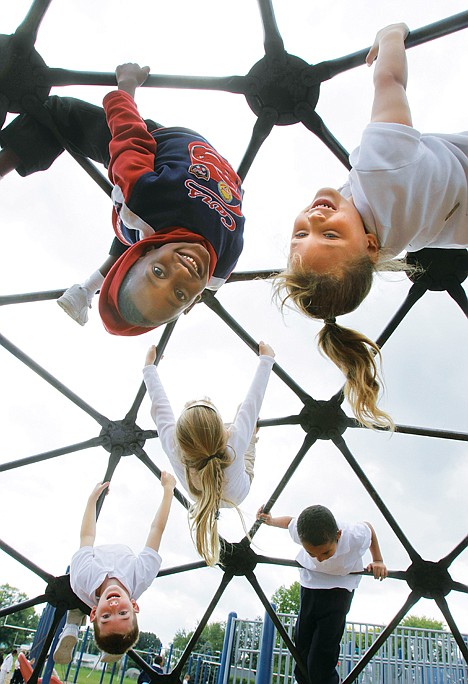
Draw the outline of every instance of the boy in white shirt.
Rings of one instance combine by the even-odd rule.
[[[355,590],[362,576],[349,574],[363,570],[363,556],[369,548],[373,560],[366,569],[373,572],[375,578],[382,580],[388,575],[373,527],[367,522],[338,524],[330,510],[318,504],[304,509],[297,519],[287,516],[273,518],[270,514],[263,513],[263,507],[257,512],[257,518],[268,525],[289,530],[292,539],[303,547],[295,558],[300,565],[301,603],[295,630],[295,643],[302,661],[307,668],[310,684],[339,684],[339,678],[336,669],[342,636]],[[309,684],[304,678],[296,664],[295,676],[298,684]]]
[[[137,615],[140,610],[136,600],[151,584],[157,575],[162,562],[158,551],[169,514],[176,482],[173,475],[162,471],[161,482],[164,491],[162,501],[153,520],[144,549],[136,556],[127,546],[120,544],[94,546],[96,531],[96,503],[101,495],[109,486],[109,482],[99,483],[93,490],[88,499],[83,518],[80,536],[80,548],[73,556],[70,568],[70,584],[74,593],[91,608],[90,619],[94,626],[95,641],[100,649],[119,658],[137,642],[139,634]],[[79,610],[75,609],[67,612],[67,621],[54,654],[54,662],[65,665],[71,661],[73,650],[78,640],[79,628],[86,616]]]

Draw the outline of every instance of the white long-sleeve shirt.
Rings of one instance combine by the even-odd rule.
[[[271,356],[261,355],[259,359],[258,367],[246,397],[240,407],[234,421],[228,430],[229,436],[227,443],[234,456],[232,463],[223,471],[224,477],[221,506],[228,507],[233,504],[238,505],[244,500],[250,490],[250,479],[245,470],[244,457],[254,431],[274,361]],[[178,479],[189,493],[181,452],[175,442],[175,418],[170,404],[160,379],[156,366],[150,365],[143,369],[144,380],[152,403],[151,414],[157,428],[162,447],[167,455]]]

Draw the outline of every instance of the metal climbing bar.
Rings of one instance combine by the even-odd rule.
[[[73,403],[93,418],[103,427],[109,425],[109,420],[104,416],[98,412],[48,372],[1,334],[0,335],[0,344],[19,360],[23,363],[53,387]]]
[[[53,580],[53,575],[47,572],[32,562],[24,556],[14,549],[7,543],[0,539],[0,548],[11,557],[30,570],[35,574],[41,578],[48,583]]]
[[[100,437],[96,437],[85,441],[63,447],[38,454],[2,464],[0,464],[0,472],[3,472],[28,465],[45,461],[60,456],[65,455],[86,449],[102,446],[104,440]]]

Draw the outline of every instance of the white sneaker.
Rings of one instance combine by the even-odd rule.
[[[89,300],[89,294],[85,288],[78,284],[74,284],[64,292],[62,296],[57,299],[57,304],[74,320],[82,326],[86,324],[88,320],[88,310],[91,306],[92,296]]]
[[[56,648],[53,657],[55,663],[65,665],[71,662],[73,654],[73,650],[78,641],[79,628],[78,625],[70,624],[66,624],[62,632]]]

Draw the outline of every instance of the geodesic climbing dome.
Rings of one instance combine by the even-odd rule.
[[[65,318],[53,302],[65,288],[52,289],[58,279],[67,286],[100,264],[109,240],[108,182],[92,164],[79,160],[98,184],[82,184],[83,171],[70,159],[61,159],[39,178],[3,180],[0,189],[5,237],[5,295],[1,297],[4,358],[2,415],[4,444],[1,497],[2,556],[46,582],[47,591],[27,605],[49,601],[57,611],[31,681],[36,682],[57,626],[70,599],[61,576],[75,548],[85,497],[95,481],[112,477],[112,491],[99,518],[106,540],[143,539],[161,492],[148,477],[167,467],[150,422],[143,387],[138,387],[145,346],[156,341],[169,395],[180,394],[180,402],[207,392],[222,410],[233,415],[253,371],[258,340],[265,339],[277,349],[276,363],[263,409],[254,484],[245,505],[251,543],[230,513],[222,511],[221,530],[226,545],[220,569],[208,570],[192,553],[184,511],[187,502],[182,494],[162,543],[163,569],[148,595],[157,604],[154,632],[170,612],[200,620],[192,639],[169,679],[176,682],[199,635],[225,595],[234,610],[249,586],[282,631],[266,598],[281,582],[278,568],[294,565],[292,547],[278,555],[281,532],[258,528],[253,515],[262,502],[275,513],[296,514],[310,503],[325,503],[341,518],[370,520],[377,529],[391,578],[368,594],[376,602],[387,600],[387,628],[345,681],[353,682],[388,635],[420,599],[437,604],[466,661],[468,654],[457,620],[467,605],[466,536],[466,404],[463,385],[467,303],[462,283],[467,273],[466,250],[423,250],[428,274],[416,283],[378,281],[370,298],[349,319],[350,325],[385,343],[383,353],[388,395],[386,407],[399,425],[393,438],[359,428],[342,402],[340,374],[317,356],[313,340],[317,326],[292,314],[284,324],[269,299],[269,286],[263,279],[284,265],[289,225],[303,203],[304,189],[324,186],[313,174],[343,179],[347,158],[347,126],[364,125],[370,112],[371,75],[358,76],[374,30],[387,23],[382,16],[371,30],[365,10],[337,5],[326,9],[299,5],[301,14],[252,0],[241,9],[249,16],[245,20],[213,10],[208,17],[197,8],[144,10],[134,7],[122,23],[123,6],[84,6],[73,16],[63,16],[60,33],[53,35],[47,22],[62,18],[57,3],[35,2],[0,41],[0,115],[21,110],[42,118],[42,102],[51,88],[98,102],[104,91],[92,95],[85,85],[113,87],[115,64],[132,59],[151,62],[154,73],[136,96],[141,112],[164,122],[184,124],[204,133],[245,178],[246,247],[234,275],[217,296],[208,293],[189,315],[140,341],[111,338],[101,330],[97,314],[84,330]],[[460,65],[449,63],[457,42],[445,54],[439,46],[468,24],[468,11],[431,24],[421,9],[413,23],[403,15],[412,30],[406,45],[423,52],[423,93],[430,91],[430,100],[409,97],[415,121],[442,102],[463,109],[455,88],[445,91],[441,74]],[[95,66],[92,37],[101,42],[106,72],[52,68],[54,40],[68,63],[76,40],[81,64]],[[334,47],[314,44],[312,37],[334,31],[338,24],[357,28],[354,42],[347,37]],[[285,52],[281,27],[290,33],[293,21],[307,26],[304,50],[285,40],[302,58]],[[164,76],[182,53],[199,76]],[[193,602],[195,593],[210,603],[204,612]],[[371,579],[364,578],[354,601],[355,607]],[[153,21],[154,43],[143,37]],[[241,76],[204,76],[224,70]],[[298,140],[290,132],[300,127],[306,135]],[[20,606],[0,610],[0,616],[20,610]],[[131,20],[138,44],[130,45]],[[257,23],[252,40],[248,33],[255,16]],[[166,106],[172,100],[178,119]],[[224,47],[233,53],[223,62]]]

